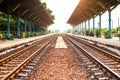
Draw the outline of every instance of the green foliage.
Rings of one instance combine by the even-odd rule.
[[[47,34],[50,32],[47,27],[41,27],[41,34],[44,34],[42,35]]]
[[[79,31],[78,30],[74,30],[73,33],[74,34],[79,34]]]
[[[108,32],[107,28],[103,28],[102,30],[102,34],[105,36],[108,36]]]
[[[86,34],[86,36],[89,36],[89,31],[87,29]]]
[[[91,29],[89,33],[90,36],[94,36],[93,31]]]
[[[42,5],[46,10],[47,6],[46,3],[42,3]]]
[[[48,30],[48,33],[54,33],[54,31],[50,30]]]
[[[24,38],[26,37],[25,32],[21,32],[21,37]]]
[[[120,30],[120,26],[117,27],[117,32],[119,32]]]
[[[120,40],[120,26],[117,27],[117,28],[119,40]]]
[[[79,30],[75,30],[73,31],[77,33],[78,31]]]
[[[47,10],[48,14],[52,14],[53,10],[52,12],[48,7]]]
[[[54,20],[55,19],[55,15],[51,15],[52,20]]]
[[[7,24],[6,20],[7,22],[6,15],[7,14],[0,12],[0,31],[4,31],[7,30],[6,26],[7,28]]]
[[[7,32],[5,31],[0,31],[0,39],[6,39],[7,37]]]
[[[86,34],[85,32],[86,36],[94,36],[94,34],[92,30],[88,31],[90,30],[86,30]]]
[[[113,33],[117,33],[117,31],[118,33],[117,28],[113,29],[110,31]]]
[[[53,11],[48,8],[47,9],[47,4],[46,3],[42,3],[43,8],[44,7],[51,18],[53,21],[55,19],[55,15],[52,15],[52,13]]]
[[[7,14],[6,14],[2,12],[0,12],[0,31],[6,31],[7,29]],[[16,25],[16,21],[14,17],[10,15],[10,24],[11,30],[16,31],[17,30]]]
[[[68,28],[67,33],[72,33],[72,31],[73,30],[69,29]]]
[[[99,37],[100,35],[100,30],[101,29],[97,28],[96,27],[95,32],[96,37]]]

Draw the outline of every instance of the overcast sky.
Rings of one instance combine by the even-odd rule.
[[[56,30],[56,29],[59,30],[63,31],[68,29],[69,28],[73,28],[68,24],[66,23],[71,15],[78,4],[80,0],[42,0],[42,2],[46,2],[47,3],[47,7],[51,9],[53,12],[52,14],[56,16],[55,17],[54,24],[50,25],[49,28],[49,29]],[[120,18],[120,6],[117,7],[117,8],[112,11],[112,17],[111,15],[113,22],[113,27],[119,26],[118,25],[118,18]],[[104,13],[106,14],[103,14],[101,18],[102,18],[102,27],[107,27],[108,25],[108,12]],[[99,22],[99,18],[97,16],[95,19],[96,25],[95,23],[96,28],[98,25],[97,23]],[[91,21],[91,27],[92,25],[92,19]]]

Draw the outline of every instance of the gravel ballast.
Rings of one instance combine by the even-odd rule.
[[[32,80],[90,80],[87,77],[87,71],[86,71],[84,66],[81,65],[84,64],[82,60],[82,59],[79,58],[77,54],[75,54],[75,53],[72,49],[72,47],[68,46],[68,48],[54,48],[56,47],[52,45],[49,50],[45,54],[41,60],[40,66],[39,64],[34,74],[31,75],[29,79]]]

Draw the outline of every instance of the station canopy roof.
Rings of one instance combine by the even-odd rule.
[[[40,25],[41,26],[47,26],[53,23],[53,21],[49,14],[47,12],[45,8],[43,7],[41,2],[39,1],[41,0],[0,0],[0,11],[10,14],[16,17],[18,17],[33,23],[36,24]]]
[[[92,18],[93,18],[104,13],[105,11],[114,9],[118,4],[119,6],[120,0],[80,0],[80,1],[72,14],[67,22],[69,24],[73,26],[75,26],[86,21],[91,19]]]

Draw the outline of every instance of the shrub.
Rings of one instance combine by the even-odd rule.
[[[100,35],[100,29],[98,28],[96,28],[95,33],[96,37],[99,37]]]
[[[90,37],[91,36],[94,36],[94,34],[92,30],[89,32]]]
[[[89,36],[89,31],[87,29],[86,34],[86,36]]]
[[[113,33],[117,33],[118,32],[117,29],[112,29],[111,33],[112,32]]]
[[[106,36],[108,35],[108,30],[103,30],[103,35]]]

